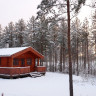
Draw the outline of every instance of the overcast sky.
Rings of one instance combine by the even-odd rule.
[[[32,15],[36,15],[37,9],[37,5],[40,4],[41,0],[0,0],[0,23],[2,26],[6,26],[10,21],[16,22],[20,19],[23,18],[25,20],[29,20],[29,17],[30,19]]]
[[[36,16],[37,8],[38,4],[40,4],[41,0],[0,0],[0,23],[3,27],[7,25],[8,25],[9,22],[14,21],[12,22],[17,22],[18,20],[22,18],[26,21],[28,21],[31,16],[34,15]],[[79,17],[83,20],[83,18],[88,16],[88,18],[91,12],[91,9],[88,7],[83,7],[81,10]],[[88,0],[89,2],[92,0]]]

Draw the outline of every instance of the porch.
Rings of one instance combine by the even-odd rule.
[[[3,78],[17,78],[30,76],[30,73],[33,73],[31,72],[30,71],[30,66],[25,66],[27,67],[0,67],[0,77]],[[36,67],[35,68],[35,72],[36,72],[40,73],[44,75],[46,71],[46,67],[42,66],[38,66]]]

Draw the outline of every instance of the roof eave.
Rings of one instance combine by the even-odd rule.
[[[33,53],[35,53],[33,51],[37,52],[36,53],[35,55],[40,58],[43,59],[44,59],[44,56],[33,48],[31,47],[29,47],[25,49],[16,53],[11,55],[13,59],[14,58],[18,56],[18,53],[22,52],[21,53],[21,54],[26,52],[26,51],[24,50],[29,50]],[[30,49],[30,48],[31,48],[32,49]],[[25,52],[24,52],[24,51],[25,51]]]
[[[0,57],[11,57],[11,55],[0,55]]]

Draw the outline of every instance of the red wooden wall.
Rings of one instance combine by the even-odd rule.
[[[26,52],[28,53],[25,53],[14,58],[20,59],[19,60],[19,64],[15,66],[15,65],[12,67],[22,67],[21,64],[21,59],[25,59],[25,65],[23,66],[30,66],[30,71],[35,71],[35,60],[36,56],[30,52]],[[32,64],[31,65],[27,65],[27,59],[28,59],[31,58],[32,60]]]
[[[36,55],[29,51],[21,55],[19,55],[16,57],[14,57],[19,60],[19,64],[17,65],[13,65],[13,59],[15,58],[10,57],[0,57],[1,58],[1,62],[0,67],[21,67],[30,66],[30,71],[32,71],[30,72],[35,71],[35,63]],[[27,65],[27,59],[28,59],[31,58],[32,60],[32,64],[31,65]],[[21,59],[25,59],[25,65],[23,66],[21,66]]]
[[[0,67],[12,67],[12,58],[10,57],[0,57],[1,58]]]

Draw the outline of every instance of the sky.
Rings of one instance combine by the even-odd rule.
[[[30,17],[31,18],[32,16],[36,16],[37,8],[38,5],[40,4],[41,0],[0,0],[0,23],[2,26],[3,27],[7,26],[9,22],[10,23],[12,20],[15,24],[15,22],[19,22],[17,21],[22,18],[26,21],[28,21]],[[84,20],[85,16],[86,17],[90,18],[91,9],[88,7],[83,7],[80,12],[78,17],[82,20]],[[91,0],[87,0],[87,1],[89,4]]]
[[[91,23],[91,18],[92,14],[94,11],[91,7],[87,6],[83,6],[80,10],[80,14],[79,12],[78,17],[81,21],[82,23],[86,17],[88,18],[90,25]],[[87,0],[86,3],[86,5],[88,5],[92,3],[91,0]]]
[[[42,1],[40,0],[0,0],[0,24],[3,26],[9,25],[7,24],[12,21],[14,22],[18,22],[17,21],[22,18],[27,21],[28,20],[33,16],[31,15],[35,15],[36,17],[37,7],[40,3]]]

